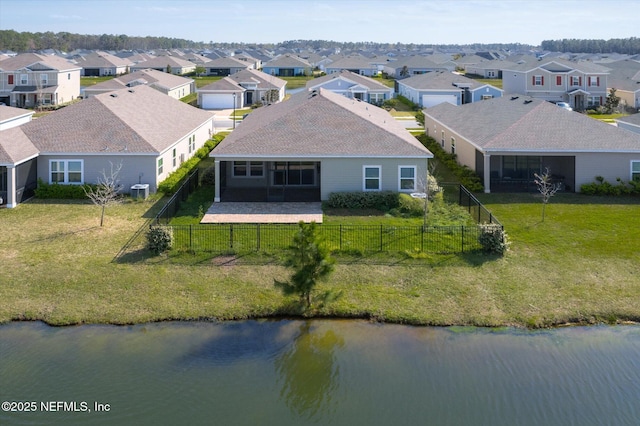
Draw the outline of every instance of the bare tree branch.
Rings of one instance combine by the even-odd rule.
[[[108,175],[104,169],[102,172],[102,176],[98,178],[98,184],[94,187],[86,185],[83,188],[88,198],[96,205],[101,207],[101,213],[100,226],[103,227],[105,208],[108,206],[121,202],[121,198],[119,192],[122,188],[122,186],[119,182],[118,176],[122,168],[122,163],[120,163],[114,167],[114,164],[110,162],[110,172]]]
[[[542,211],[542,220],[544,223],[545,215],[545,205],[549,202],[550,198],[554,196],[557,191],[561,189],[561,183],[553,183],[551,175],[550,168],[546,166],[544,174],[534,173],[534,180],[542,197],[543,206]]]

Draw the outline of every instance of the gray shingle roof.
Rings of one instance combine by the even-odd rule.
[[[444,90],[448,89],[452,90],[458,88],[454,84],[463,85],[471,90],[487,85],[486,83],[477,81],[461,75],[450,72],[445,72],[437,71],[413,76],[399,81],[399,84],[404,85],[419,90]]]
[[[640,134],[635,134],[590,118],[577,112],[564,110],[549,102],[525,96],[508,96],[459,106],[443,103],[425,110],[425,115],[433,118],[485,151],[581,152],[640,152]]]
[[[21,126],[25,133],[42,153],[160,153],[193,130],[212,119],[212,114],[181,102],[147,86],[138,86],[133,89],[125,89],[99,95],[64,108]]]
[[[0,62],[0,70],[7,71],[13,71],[23,69],[38,64],[44,65],[44,69],[50,69],[60,71],[64,71],[80,69],[81,67],[62,58],[50,55],[48,56],[31,53],[24,53],[11,58],[6,59]],[[43,69],[42,67],[38,67],[38,69]]]
[[[18,126],[1,131],[0,136],[1,140],[0,145],[0,165],[4,165],[4,166],[17,164],[26,160],[38,154],[38,150],[24,133],[21,126]]]
[[[332,73],[309,81],[305,84],[307,88],[312,88],[323,84],[337,78],[345,79],[353,82],[356,84],[366,87],[370,90],[378,90],[392,92],[392,89],[377,81],[371,78],[357,74],[347,70],[342,70],[336,73]]]
[[[292,96],[289,100],[256,110],[211,153],[215,157],[295,158],[314,157],[411,157],[429,158],[433,155],[424,147],[386,111],[367,103],[353,100],[324,89],[314,92],[303,91]]]

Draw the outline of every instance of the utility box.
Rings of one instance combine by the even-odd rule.
[[[148,198],[149,194],[149,184],[136,184],[131,187],[131,197],[135,199],[141,199],[145,200]]]

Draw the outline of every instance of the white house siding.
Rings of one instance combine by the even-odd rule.
[[[580,153],[576,154],[576,191],[579,191],[581,185],[595,182],[595,176],[602,176],[607,181],[615,185],[617,177],[625,181],[629,181],[631,177],[631,161],[640,161],[640,152],[627,154],[625,153]]]
[[[417,171],[418,185],[421,177],[424,181],[427,171],[427,159],[379,158],[333,158],[323,160],[321,166],[321,200],[327,200],[329,196],[332,192],[342,192],[363,191],[363,166],[381,166],[382,187],[381,191],[398,191],[399,173],[399,166],[417,166]]]
[[[516,72],[507,70],[504,70],[502,75],[503,89],[505,94],[525,94],[527,90],[527,86],[526,75],[520,72]]]
[[[179,100],[180,99],[191,94],[191,84],[185,84],[185,85],[178,87],[168,91],[167,94],[172,97]]]

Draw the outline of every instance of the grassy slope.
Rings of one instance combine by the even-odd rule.
[[[626,204],[608,204],[611,200],[570,195],[556,196],[548,206],[546,221],[541,223],[541,203],[532,195],[482,195],[483,200],[504,224],[513,242],[512,249],[505,258],[496,259],[481,255],[428,257],[424,259],[406,259],[381,256],[358,259],[343,259],[329,281],[318,288],[319,292],[330,291],[343,294],[339,299],[310,313],[322,316],[361,316],[390,321],[441,325],[452,324],[541,326],[576,321],[640,319],[640,264],[637,258],[640,230],[631,220],[640,216],[638,199],[627,200]],[[285,298],[273,289],[273,278],[286,278],[289,272],[269,259],[210,259],[187,255],[174,255],[127,263],[112,263],[114,256],[141,225],[153,205],[148,201],[131,203],[107,209],[105,228],[98,227],[99,209],[91,204],[26,203],[14,209],[0,209],[0,224],[6,231],[0,245],[3,272],[0,276],[0,322],[18,319],[43,320],[53,324],[92,323],[127,323],[174,319],[213,318],[223,319],[296,314],[295,299]]]

